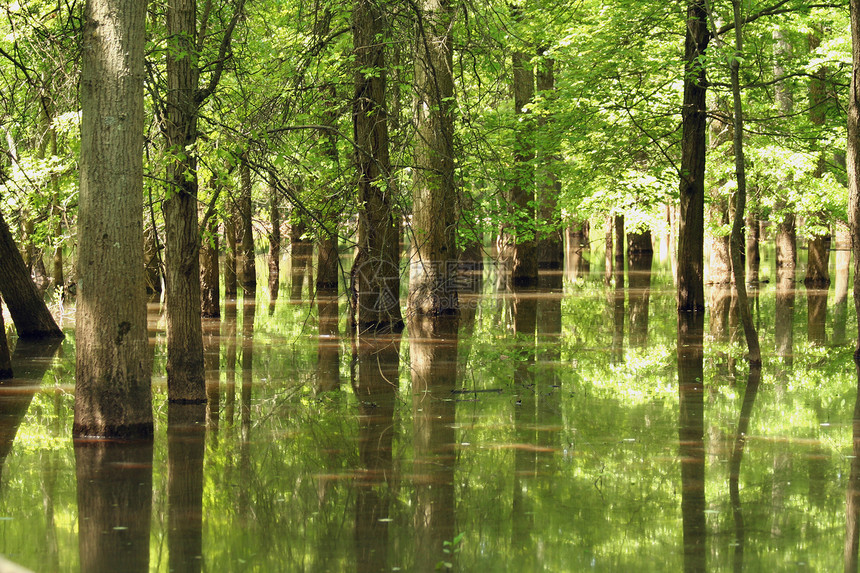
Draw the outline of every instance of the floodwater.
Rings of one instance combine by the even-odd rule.
[[[667,273],[631,275],[627,289],[604,285],[602,272],[575,278],[547,274],[542,290],[496,293],[489,268],[483,280],[470,281],[476,294],[463,295],[461,319],[433,325],[411,323],[403,334],[352,340],[346,335],[347,302],[293,288],[271,308],[263,290],[256,300],[227,301],[222,320],[205,321],[208,406],[167,405],[164,375],[164,321],[159,304],[151,304],[156,438],[151,446],[71,441],[74,352],[73,324],[65,317],[66,340],[58,347],[15,346],[16,379],[0,386],[0,555],[33,571],[509,571],[856,571],[860,502],[860,408],[852,349],[856,320],[830,293],[766,284],[757,293],[753,306],[764,353],[763,371],[751,373],[743,359],[742,336],[730,291],[710,289],[708,315],[699,323],[675,313],[674,288]]]

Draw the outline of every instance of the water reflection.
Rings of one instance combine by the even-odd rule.
[[[749,373],[747,383],[737,424],[731,456],[729,462],[729,485],[734,525],[734,532],[735,536],[734,571],[738,573],[743,570],[744,556],[746,541],[746,531],[740,497],[740,471],[749,428],[751,415],[758,393],[761,377],[761,368],[752,368]]]
[[[203,555],[202,544],[203,512],[203,473],[206,427],[206,404],[179,404],[169,403],[168,408],[168,480],[167,485],[168,507],[168,547],[170,572],[193,573],[201,571]]]
[[[454,317],[413,317],[409,322],[412,390],[414,468],[413,473],[416,502],[414,512],[415,534],[415,571],[436,571],[439,561],[453,566],[454,555],[445,555],[445,542],[451,543],[456,535],[454,475],[455,461],[455,416],[456,404],[453,391],[456,387],[458,342],[458,320]]]
[[[628,276],[629,288],[628,292],[630,317],[629,339],[631,347],[646,347],[648,342],[648,325],[653,255],[653,248],[651,244],[651,232],[628,234]]]
[[[395,482],[392,459],[392,444],[395,437],[394,411],[399,379],[399,352],[401,340],[400,333],[384,337],[359,337],[356,345],[358,377],[353,381],[353,389],[358,400],[359,420],[358,446],[359,450],[359,465],[356,484],[354,543],[356,555],[356,569],[359,573],[389,571],[389,525],[392,520],[390,514]]]
[[[97,573],[106,572],[149,572],[150,538],[150,519],[152,508],[152,467],[153,451],[151,443],[128,443],[105,441],[76,441],[75,446],[75,458],[77,485],[78,534],[81,571]]]
[[[855,370],[857,374],[857,395],[855,399],[854,411],[852,423],[852,454],[847,492],[846,527],[846,532],[844,548],[844,571],[849,572],[856,572],[858,568],[858,544],[860,544],[860,360],[855,358]]]
[[[330,392],[336,390],[340,387],[340,369],[339,302],[336,291],[319,289],[316,294],[318,317],[318,335],[316,392]]]
[[[514,372],[514,390],[516,397],[514,409],[514,427],[516,439],[512,504],[512,546],[522,560],[523,566],[530,569],[536,566],[533,550],[535,544],[532,538],[535,521],[535,512],[531,493],[537,472],[537,393],[534,368],[536,352],[536,331],[537,295],[534,291],[523,290],[515,293],[513,301],[513,315],[518,359]]]
[[[808,340],[811,344],[818,345],[822,345],[826,344],[826,323],[828,291],[824,289],[807,288],[807,294]]]
[[[705,467],[704,428],[704,388],[703,343],[704,316],[699,313],[679,313],[677,342],[679,393],[679,452],[682,484],[681,499],[683,534],[684,571],[688,573],[706,571]]]

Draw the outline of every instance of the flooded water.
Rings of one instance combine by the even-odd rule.
[[[625,289],[604,286],[602,272],[572,281],[548,274],[542,290],[498,294],[486,280],[480,294],[464,295],[459,322],[411,323],[402,335],[351,340],[346,334],[347,302],[320,295],[313,300],[284,283],[290,300],[227,301],[223,319],[205,322],[208,406],[167,405],[164,377],[164,321],[157,303],[149,307],[154,349],[156,440],[149,446],[71,442],[74,350],[73,326],[66,317],[67,338],[59,348],[15,346],[16,378],[0,387],[0,554],[33,571],[563,571],[856,571],[860,495],[860,405],[849,334],[857,331],[853,313],[834,305],[833,294],[764,284],[753,303],[765,358],[762,373],[750,373],[744,361],[737,307],[728,291],[711,290],[704,322],[678,316],[670,277],[634,273]]]

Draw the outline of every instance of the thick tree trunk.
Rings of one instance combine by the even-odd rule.
[[[417,28],[415,64],[416,95],[414,113],[417,132],[415,139],[415,168],[413,174],[413,215],[410,259],[409,308],[411,312],[431,316],[456,313],[458,309],[457,277],[458,259],[456,250],[457,220],[456,212],[457,198],[454,168],[454,91],[452,49],[453,8],[449,0],[421,0],[421,24]]]
[[[246,151],[242,156],[240,166],[240,200],[239,204],[242,224],[240,236],[241,248],[241,281],[244,293],[255,293],[257,281],[256,277],[255,250],[255,245],[253,233],[253,210],[251,172]]]
[[[63,336],[31,278],[21,255],[8,227],[0,212],[0,292],[7,306],[19,337],[29,339],[51,338]]]
[[[854,268],[853,291],[855,310],[860,317],[860,270],[860,0],[850,0],[850,26],[852,42],[852,67],[853,71],[849,94],[848,115],[848,130],[846,159],[849,193],[848,217],[854,258]],[[858,334],[856,356],[860,356],[860,320],[858,320]]]
[[[167,12],[167,25],[170,47],[167,51],[167,77],[168,81],[167,102],[168,116],[165,129],[168,150],[178,155],[168,166],[168,197],[163,204],[166,227],[166,287],[168,400],[175,402],[205,402],[199,256],[200,240],[198,229],[197,195],[198,185],[195,155],[190,151],[196,143],[198,106],[197,98],[198,76],[194,55],[196,47],[196,0],[169,0]]]
[[[823,289],[829,287],[830,283],[829,263],[830,255],[831,238],[830,234],[813,236],[808,241],[808,251],[806,275],[804,279],[804,283],[807,288],[812,288]]]
[[[219,255],[218,219],[214,214],[208,219],[206,231],[204,231],[200,262],[201,270],[201,290],[202,296],[201,311],[202,317],[213,318],[220,317]]]
[[[76,378],[73,434],[78,438],[152,438],[153,426],[151,399],[150,360],[146,316],[143,253],[143,97],[145,22],[145,5],[133,0],[110,1],[92,0],[86,4],[84,24],[84,56],[81,84],[82,119],[79,212],[79,285],[76,308]]]
[[[781,274],[783,279],[794,282],[797,259],[795,215],[792,213],[786,215],[782,222],[778,224],[775,240],[776,248],[776,263],[777,275]]]
[[[537,242],[535,235],[535,181],[533,163],[535,152],[533,129],[534,123],[527,112],[527,107],[534,99],[535,85],[531,57],[525,52],[515,51],[512,56],[514,104],[514,111],[517,118],[514,152],[513,177],[510,192],[510,202],[516,218],[511,275],[511,282],[516,287],[525,287],[536,286],[538,281]]]
[[[680,193],[680,221],[678,245],[678,311],[705,311],[703,272],[704,197],[706,117],[706,93],[707,83],[704,65],[699,58],[705,54],[710,37],[707,26],[707,14],[704,0],[688,0],[685,45],[684,95],[682,113],[681,172]]]
[[[628,255],[629,313],[630,317],[629,338],[631,346],[642,347],[647,346],[650,302],[650,290],[653,256],[652,235],[650,231],[646,231],[639,233],[631,233],[627,235],[628,245]]]
[[[0,300],[0,379],[7,379],[13,376],[11,361],[7,339],[2,308],[2,300]]]
[[[537,249],[538,268],[561,271],[564,261],[564,244],[561,218],[557,204],[561,189],[561,180],[556,171],[556,167],[561,161],[558,142],[550,129],[552,118],[542,114],[538,120],[538,131],[539,135],[537,187],[539,211],[538,215],[541,223],[550,226],[550,230],[542,232],[538,238]],[[556,97],[555,93],[554,60],[550,58],[542,58],[537,66],[535,77],[537,91],[543,101],[553,101]],[[582,243],[581,239],[579,243],[571,245],[580,255],[579,263],[574,272],[582,271]],[[572,226],[587,234],[588,221]],[[544,51],[539,49],[539,57]]]
[[[354,0],[352,22],[355,58],[353,114],[354,139],[357,149],[355,156],[358,173],[358,251],[351,273],[357,316],[357,331],[402,329],[403,323],[400,307],[399,222],[395,210],[396,199],[394,195],[396,188],[391,176],[388,129],[385,108],[386,81],[385,43],[379,40],[386,34],[385,19],[374,0]],[[374,70],[375,74],[367,74],[367,69]]]
[[[732,283],[732,272],[730,248],[730,239],[729,235],[719,236],[714,236],[709,233],[706,240],[709,244],[707,250],[710,255],[707,280],[708,284],[724,286]],[[721,225],[729,224],[728,201],[725,196],[718,196],[713,198],[710,207],[710,217]]]

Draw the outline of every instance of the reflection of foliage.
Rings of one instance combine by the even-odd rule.
[[[562,336],[557,360],[542,347],[533,356],[534,399],[528,403],[515,379],[527,350],[509,327],[510,310],[485,300],[479,309],[472,339],[460,341],[466,362],[457,385],[476,392],[457,393],[454,487],[457,531],[468,531],[468,543],[451,540],[433,556],[464,570],[522,571],[538,563],[546,570],[680,570],[682,566],[674,293],[666,276],[653,281],[648,347],[625,350],[624,361],[609,363],[612,306],[603,287],[589,280],[567,285],[562,305]],[[415,442],[407,337],[401,348],[399,392],[390,429],[394,438],[390,475],[371,478],[362,471],[359,448],[358,402],[349,383],[348,344],[342,346],[341,389],[317,394],[313,389],[316,354],[316,311],[307,305],[281,304],[273,315],[256,313],[249,440],[242,442],[241,370],[237,370],[233,417],[226,419],[226,385],[222,390],[218,431],[207,436],[203,500],[204,569],[215,570],[340,570],[355,562],[356,486],[360,481],[388,504],[388,563],[408,571],[417,557],[415,544],[416,478],[424,470],[413,463]],[[794,364],[791,369],[769,356],[750,425],[740,479],[742,508],[748,532],[745,554],[749,570],[778,570],[787,558],[819,571],[837,568],[844,534],[844,500],[855,386],[849,348],[815,346],[805,343],[806,312],[801,292],[796,301]],[[74,460],[70,440],[73,343],[67,340],[61,360],[46,374],[43,390],[35,396],[2,472],[0,493],[0,551],[37,571],[48,561],[42,541],[49,527],[56,529],[62,570],[77,568]],[[745,383],[741,344],[705,338],[705,396],[706,508],[710,565],[714,570],[731,568],[733,519],[727,467]],[[151,569],[167,568],[166,398],[163,383],[163,340],[156,347],[156,424]],[[759,295],[762,348],[773,348],[774,297],[770,286]],[[54,504],[54,522],[48,525],[43,508],[48,496]],[[222,340],[221,383],[227,382],[226,340]],[[512,514],[515,495],[528,507],[529,515]],[[525,529],[525,545],[513,541]],[[458,552],[452,561],[442,549]]]

